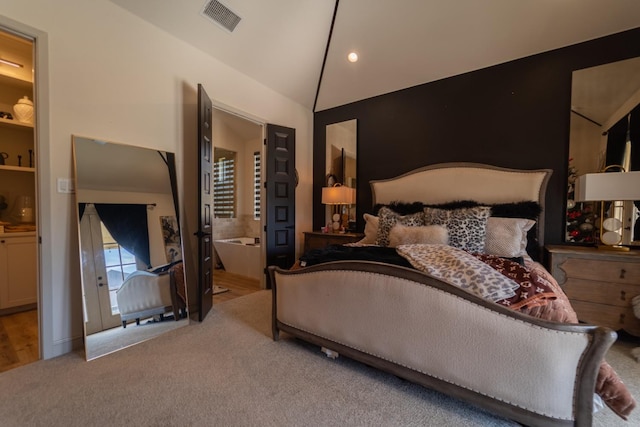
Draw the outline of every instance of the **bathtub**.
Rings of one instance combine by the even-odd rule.
[[[214,240],[213,244],[217,254],[224,267],[225,271],[235,274],[253,278],[259,280],[263,277],[264,271],[261,254],[260,243],[256,244],[254,238],[244,237],[237,237],[228,239]]]

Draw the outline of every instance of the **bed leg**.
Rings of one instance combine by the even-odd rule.
[[[333,359],[335,359],[339,357],[339,353],[325,347],[321,347],[321,351],[326,354],[327,357]]]

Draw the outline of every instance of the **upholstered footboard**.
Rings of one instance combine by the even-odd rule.
[[[126,322],[135,318],[138,325],[141,319],[156,315],[162,315],[166,312],[171,310],[175,305],[175,299],[172,294],[171,285],[171,280],[169,274],[158,275],[144,271],[136,271],[129,275],[123,284],[116,293],[118,306],[122,323],[122,326],[126,328]]]
[[[615,333],[605,328],[542,321],[490,303],[414,270],[377,263],[348,261],[330,263],[293,271],[269,267],[273,286],[273,337],[277,340],[281,331],[452,396],[527,425],[591,425],[595,382],[600,362],[615,339]]]

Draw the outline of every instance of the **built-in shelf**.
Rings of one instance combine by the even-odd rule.
[[[30,123],[21,122],[17,120],[14,119],[12,120],[4,118],[0,118],[0,126],[3,127],[9,127],[13,128],[29,130],[34,128],[34,125]]]
[[[10,171],[29,172],[35,172],[35,168],[31,167],[22,167],[6,165],[0,165],[0,170]]]
[[[10,85],[15,87],[19,87],[19,88],[32,90],[33,85],[32,81],[25,80],[21,78],[7,75],[0,73],[0,84]]]

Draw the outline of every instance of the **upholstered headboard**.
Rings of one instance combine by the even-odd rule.
[[[446,163],[427,166],[390,179],[371,181],[373,204],[388,204],[392,202],[421,202],[427,204],[440,204],[450,202],[471,200],[483,204],[490,204],[534,201],[540,204],[542,211],[538,219],[537,236],[539,246],[544,246],[544,206],[547,184],[552,173],[551,169],[525,170],[511,169],[482,164],[460,162],[462,163]]]

